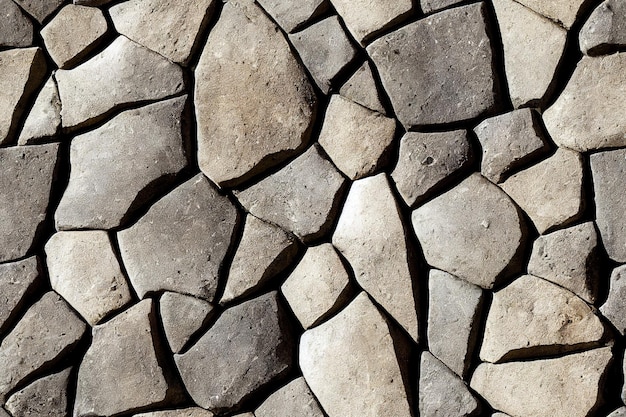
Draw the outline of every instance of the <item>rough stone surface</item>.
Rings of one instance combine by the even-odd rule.
[[[344,97],[372,110],[386,115],[386,110],[381,101],[381,98],[377,83],[374,78],[370,64],[366,61],[351,77],[341,88],[339,92]]]
[[[214,187],[202,174],[198,174],[174,190],[152,206],[148,212],[134,225],[118,234],[121,255],[131,282],[138,295],[143,299],[148,293],[166,290],[192,295],[212,302],[217,288],[218,276],[234,236],[238,218],[237,210],[227,197],[220,195]]]
[[[626,265],[622,265],[613,270],[610,277],[609,292],[608,298],[600,308],[601,313],[610,321],[621,334],[626,334]]]
[[[608,417],[626,417],[626,407],[620,407],[620,408],[614,411],[607,416]]]
[[[599,5],[592,13],[582,28],[579,35],[579,43],[581,51],[587,55],[599,55],[626,46],[626,2],[619,0],[606,0]]]
[[[2,15],[3,23],[0,27],[0,47],[28,47],[32,45],[33,39],[33,26],[31,22],[23,13],[16,3],[11,0],[0,0],[0,14]]]
[[[420,0],[421,8],[425,13],[429,13],[434,12],[441,9],[450,7],[462,2],[462,0]]]
[[[485,5],[481,2],[444,11],[410,24],[375,41],[366,49],[379,70],[383,85],[389,95],[398,118],[405,127],[456,122],[475,118],[494,109],[496,104],[495,81],[492,66],[491,44],[486,31]]]
[[[72,139],[70,151],[71,172],[69,182],[55,214],[56,228],[61,230],[91,228],[96,229],[111,229],[123,225],[128,217],[158,191],[157,186],[167,185],[173,176],[187,166],[187,159],[181,123],[186,96],[131,110],[125,111],[99,128]]]
[[[515,266],[517,257],[524,243],[523,238],[522,221],[515,205],[501,190],[479,174],[472,174],[458,186],[415,210],[412,215],[412,224],[418,239],[422,246],[426,260],[431,266],[443,270],[484,288],[491,288],[508,274],[508,269]]]
[[[61,104],[56,83],[53,77],[50,77],[41,90],[38,96],[26,119],[18,139],[18,145],[35,144],[54,137],[59,131],[61,124],[61,119],[60,114],[61,108]]]
[[[365,43],[378,33],[400,20],[412,10],[413,5],[411,0],[400,0],[389,2],[382,0],[332,0],[332,3],[338,13],[343,19],[346,26],[356,40],[362,44]]]
[[[569,29],[575,21],[585,0],[556,0],[552,1],[536,0],[519,0],[520,3],[542,15],[561,24],[566,28]]]
[[[68,402],[67,392],[70,379],[70,368],[40,379],[36,381],[12,395],[7,401],[5,406],[10,413],[15,417],[63,417],[67,416]]]
[[[290,33],[311,19],[327,9],[328,3],[324,0],[303,0],[296,3],[283,0],[259,0],[258,2],[261,6],[278,24],[285,32]]]
[[[313,394],[310,390],[303,377],[299,377],[274,393],[257,408],[254,413],[255,417],[278,417],[287,416],[310,417],[323,417],[325,416]]]
[[[353,268],[357,281],[408,333],[414,340],[418,340],[418,326],[417,311],[419,303],[417,296],[417,284],[414,280],[409,266],[411,261],[407,239],[400,211],[385,173],[379,175],[354,182],[351,188],[332,239],[333,244],[345,257]]]
[[[430,197],[439,189],[468,169],[472,161],[472,147],[465,130],[457,130],[456,131],[427,133],[409,132],[404,135],[400,142],[399,160],[391,175],[401,196],[407,205],[412,207]]]
[[[213,306],[205,300],[198,299],[190,296],[172,292],[165,292],[161,297],[159,301],[159,310],[165,334],[172,353],[180,353],[189,340],[212,315],[213,310]]]
[[[64,2],[64,0],[13,0],[18,4],[29,14],[35,18],[40,24],[45,20],[57,10]]]
[[[39,285],[42,280],[39,272],[38,259],[34,256],[23,260],[0,265],[0,338],[3,334],[5,329],[9,326],[29,297],[34,288]]]
[[[318,141],[335,164],[345,175],[354,180],[367,176],[375,172],[384,161],[383,157],[393,141],[396,128],[395,120],[373,111],[339,95],[333,95],[330,100]]]
[[[221,186],[231,186],[236,185],[292,156],[308,142],[317,102],[315,93],[303,69],[292,54],[289,45],[276,27],[251,0],[231,0],[225,4],[218,22],[211,32],[195,72],[195,105],[198,129],[198,162],[201,169],[212,181]]]
[[[139,414],[135,414],[134,417],[212,417],[215,415],[207,410],[197,407],[190,407],[190,408],[170,410],[158,411],[143,413]]]

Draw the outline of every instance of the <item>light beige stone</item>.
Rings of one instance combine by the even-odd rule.
[[[257,0],[261,6],[277,23],[285,32],[290,33],[296,30],[305,23],[314,17],[326,11],[328,7],[328,0],[301,0],[297,2],[293,2],[290,0]]]
[[[323,417],[325,416],[313,394],[310,390],[303,377],[299,377],[269,396],[254,412],[254,417],[281,417],[286,416],[309,417]]]
[[[584,4],[585,0],[553,0],[549,1],[541,0],[518,0],[518,2],[544,16],[561,24],[568,29],[573,25],[581,10],[581,6]]]
[[[412,11],[413,5],[411,0],[397,0],[390,2],[383,0],[331,0],[332,3],[336,10],[343,19],[348,29],[356,40],[362,44],[367,43],[373,36],[404,18],[408,13]]]
[[[61,104],[56,83],[53,76],[51,76],[41,90],[26,119],[18,139],[18,145],[35,144],[53,138],[58,132],[61,125],[61,119],[60,114],[61,108]]]
[[[374,78],[370,64],[367,60],[351,77],[341,88],[339,92],[342,96],[372,110],[376,111],[382,114],[386,114],[386,110],[381,101],[381,97],[377,83]]]
[[[207,410],[197,407],[188,407],[190,408],[159,411],[147,412],[148,413],[135,414],[134,417],[212,417],[215,415]]]
[[[165,334],[172,353],[180,353],[190,339],[212,315],[213,311],[213,306],[205,300],[182,294],[166,291],[159,300],[159,311]]]

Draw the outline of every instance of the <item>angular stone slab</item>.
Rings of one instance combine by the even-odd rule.
[[[396,355],[397,350],[404,352],[401,339],[396,338],[392,326],[373,304],[365,293],[361,292],[348,306],[337,315],[322,325],[306,331],[302,336],[300,342],[300,364],[305,380],[329,416],[362,417],[374,417],[386,415],[397,417],[408,417],[412,415],[407,398],[407,390],[404,386],[401,367],[405,366],[405,357]]]
[[[0,199],[0,263],[23,257],[35,243],[39,229],[46,219],[52,185],[56,171],[59,148],[58,144],[23,147],[0,148],[0,190],[2,190],[2,199]]]
[[[422,246],[426,260],[431,266],[448,272],[483,288],[490,289],[508,275],[515,272],[510,269],[518,269],[518,258],[524,244],[522,220],[514,203],[504,192],[479,174],[472,174],[458,186],[415,210],[412,215],[412,224],[418,239]]]
[[[161,297],[159,301],[159,311],[165,334],[172,353],[179,353],[190,339],[212,315],[213,311],[213,306],[206,301],[187,295],[167,291]]]
[[[55,75],[62,103],[61,114],[64,128],[74,128],[96,122],[121,106],[145,101],[162,99],[182,92],[184,88],[183,76],[181,68],[156,53],[141,46],[120,35],[105,50],[81,65],[71,70],[58,70]],[[115,68],[110,71],[102,71],[102,68]]]
[[[280,0],[257,0],[261,6],[278,24],[286,33],[291,33],[307,21],[325,11],[328,7],[328,2],[324,0],[303,0],[296,3],[290,1]]]
[[[385,173],[353,182],[331,242],[343,254],[353,268],[357,281],[407,332],[416,342],[418,338],[418,318],[417,284],[409,268],[411,261],[407,238],[400,211]]]
[[[68,385],[70,382],[70,377],[71,367],[60,372],[40,379],[36,381],[12,395],[7,401],[5,407],[14,417],[53,417],[66,416],[68,407]]]
[[[450,7],[462,2],[462,0],[420,0],[421,9],[422,9],[424,13],[429,13],[434,12],[438,10]]]
[[[341,88],[339,92],[342,96],[372,110],[386,115],[386,110],[381,101],[380,94],[377,83],[374,78],[370,64],[366,61],[351,77]]]
[[[0,0],[0,13],[3,17],[3,23],[0,27],[0,47],[28,47],[32,45],[33,41],[33,24],[24,14],[18,6],[11,0]]]
[[[308,141],[316,109],[317,100],[313,89],[302,67],[294,57],[287,42],[278,29],[251,0],[236,0],[225,3],[219,20],[211,32],[195,72],[195,105],[198,130],[198,159],[200,168],[212,181],[220,186],[235,186],[294,155],[302,149]]]
[[[152,206],[148,212],[134,225],[118,233],[121,255],[131,282],[138,295],[143,299],[148,293],[166,290],[195,296],[212,302],[218,285],[217,280],[225,258],[234,238],[238,216],[237,210],[227,197],[220,195],[214,187],[202,174],[198,174],[168,194]]]
[[[226,310],[204,336],[186,353],[174,355],[181,377],[192,399],[199,405],[216,413],[220,413],[242,407],[249,398],[270,383],[279,381],[291,371],[295,360],[295,347],[285,310],[274,291]]]
[[[579,43],[581,51],[587,55],[597,55],[610,53],[612,51],[626,46],[626,5],[623,1],[615,0],[605,0],[591,14],[579,33]]]
[[[504,411],[512,416],[526,417],[551,416],[585,417],[593,414],[596,407],[602,404],[603,381],[605,372],[612,359],[611,347],[605,347],[559,358],[508,363],[496,365],[485,363],[478,366],[472,378],[471,387],[490,403],[495,408]]]
[[[190,407],[190,408],[171,410],[157,411],[138,414],[135,414],[134,417],[212,417],[215,415],[207,410],[197,407]]]
[[[111,229],[123,225],[130,215],[157,192],[159,186],[166,186],[187,164],[187,153],[181,125],[181,120],[186,100],[185,96],[131,110],[125,111],[99,128],[71,139],[70,156],[71,169],[69,183],[55,214],[57,230],[82,229]]]
[[[19,314],[22,307],[33,291],[42,281],[39,271],[38,259],[34,256],[23,260],[10,263],[0,264],[0,338],[5,330]]]
[[[493,110],[496,105],[495,76],[493,72],[491,43],[487,34],[485,5],[481,2],[444,11],[410,24],[373,42],[367,49],[380,74],[383,85],[389,96],[398,118],[405,127],[458,122],[475,118]]]
[[[331,0],[338,14],[342,17],[347,28],[355,39],[363,45],[376,35],[402,19],[412,11],[413,5],[411,0],[398,0],[391,2],[383,0]]]
[[[61,104],[56,83],[54,77],[50,77],[41,90],[38,96],[26,119],[18,140],[18,145],[36,144],[52,138],[58,133],[61,125]]]
[[[573,24],[581,11],[581,8],[585,1],[586,0],[555,0],[551,1],[537,0],[519,0],[520,3],[540,14],[562,25],[568,30]]]
[[[399,160],[391,175],[401,196],[407,205],[412,207],[428,198],[433,196],[436,191],[468,170],[473,160],[473,153],[471,144],[465,130],[458,130],[449,132],[422,133],[418,132],[407,132],[400,141]]]
[[[40,24],[45,20],[57,10],[64,2],[64,0],[13,0],[18,4],[29,14],[35,18]]]
[[[613,270],[610,277],[609,292],[607,299],[604,304],[600,307],[600,311],[615,327],[621,334],[626,334],[626,266],[622,265]]]
[[[299,377],[269,396],[254,412],[254,417],[278,417],[287,416],[310,417],[324,417],[325,415],[303,377]]]

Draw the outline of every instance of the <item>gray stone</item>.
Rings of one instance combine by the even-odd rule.
[[[377,40],[368,47],[367,51],[378,68],[383,85],[389,95],[398,118],[405,127],[456,122],[472,119],[492,111],[496,104],[495,81],[492,64],[492,50],[486,27],[486,9],[484,3],[480,2],[437,13],[404,27]]]
[[[314,17],[325,11],[328,7],[328,2],[325,0],[302,0],[295,3],[288,0],[258,0],[258,2],[265,11],[270,15],[285,32],[290,33]]]
[[[174,355],[182,380],[195,403],[217,414],[243,407],[249,398],[269,384],[277,382],[288,375],[294,365],[296,353],[294,343],[285,310],[280,301],[276,292],[272,292],[226,310],[206,334],[186,353]]]
[[[401,352],[405,352],[402,339],[395,336],[393,327],[374,305],[365,293],[361,292],[344,310],[318,327],[305,331],[300,340],[300,365],[305,379],[314,394],[328,415],[334,417],[376,417],[381,416],[408,417],[412,415],[403,380],[403,369],[407,364],[405,354],[397,355],[397,349]]]
[[[315,82],[324,94],[328,94],[329,90],[334,86],[337,75],[356,59],[357,50],[346,34],[339,21],[337,16],[331,16],[299,32],[289,35],[289,39],[297,51],[303,63],[307,68]]]
[[[386,114],[386,110],[381,101],[381,98],[377,83],[374,78],[369,62],[366,61],[351,77],[341,88],[339,92],[342,96],[347,98],[363,106],[382,114]]]
[[[42,280],[39,271],[38,259],[34,256],[23,260],[4,264],[0,264],[0,338],[5,329],[9,327],[14,319],[18,316],[23,306],[35,288],[39,285]]]
[[[467,171],[470,167],[473,157],[472,147],[465,130],[457,130],[449,132],[422,133],[418,132],[407,132],[400,141],[399,160],[391,175],[401,196],[407,205],[412,207],[430,197],[448,183]]]
[[[146,215],[130,228],[119,232],[118,237],[122,258],[132,284],[139,296],[143,299],[148,293],[167,290],[195,296],[212,302],[217,288],[218,276],[229,248],[232,243],[238,219],[237,210],[227,197],[220,195],[214,187],[202,174],[198,174],[174,190],[152,206]]]
[[[418,341],[418,319],[417,278],[414,278],[409,266],[411,262],[406,232],[402,220],[402,216],[385,173],[354,182],[351,188],[332,238],[333,245],[343,254],[353,268],[357,281],[407,332],[413,340]]]
[[[201,169],[212,181],[220,186],[235,186],[299,153],[309,140],[317,102],[315,93],[302,67],[294,57],[286,40],[277,28],[251,0],[230,0],[224,6],[220,18],[210,34],[195,72],[195,105],[198,130],[198,162]]]
[[[26,255],[35,242],[38,235],[38,231],[46,218],[52,184],[55,175],[59,150],[58,144],[51,144],[25,147],[13,147],[0,149],[0,187],[2,194],[0,201],[0,263],[20,258]]]
[[[2,15],[3,23],[0,27],[0,47],[28,47],[32,45],[33,41],[33,26],[30,20],[24,14],[18,6],[11,0],[0,0],[0,15]]]
[[[206,27],[213,14],[215,0],[197,0],[184,2],[179,2],[171,0],[132,0],[115,5],[108,10],[117,32],[177,63],[188,64],[191,54],[198,42],[199,36]],[[153,27],[158,21],[158,31]]]
[[[330,230],[339,201],[344,193],[345,179],[330,162],[323,158],[318,148],[314,145],[284,168],[246,189],[235,193],[241,204],[254,216],[275,224],[295,234],[306,242],[313,240],[324,235]]]
[[[2,408],[0,408],[0,417],[12,417]],[[254,417],[253,415],[252,417]]]
[[[119,36],[105,50],[81,65],[71,70],[58,70],[55,75],[62,104],[61,119],[65,128],[76,128],[91,123],[95,123],[121,106],[139,102],[162,99],[182,92],[184,88],[182,69],[165,58],[129,40],[123,36]],[[102,71],[102,68],[110,68],[110,71]]]
[[[419,411],[421,417],[441,417],[460,416],[469,417],[478,415],[480,412],[480,404],[462,380],[429,352],[423,351],[421,357],[419,383]]]
[[[626,417],[626,407],[620,407],[608,415],[607,417]]]
[[[14,417],[67,417],[68,399],[67,393],[71,369],[69,369],[47,376],[36,381],[12,395],[7,401],[5,407]]]
[[[622,402],[626,402],[626,383],[622,386],[621,397]],[[624,358],[622,362],[622,374],[625,375],[626,375],[626,356],[624,356]]]
[[[305,329],[315,326],[332,314],[345,304],[352,291],[352,287],[350,283],[350,278],[337,252],[331,244],[327,243],[321,245],[308,248],[300,262],[281,287],[281,291],[295,315]]]
[[[479,174],[473,174],[451,190],[415,210],[412,215],[412,224],[418,239],[422,246],[426,260],[431,266],[443,270],[484,288],[490,289],[508,275],[517,272],[510,269],[517,269],[517,260],[524,244],[522,220],[515,205],[504,192]]]
[[[528,214],[540,234],[570,224],[578,219],[582,215],[584,207],[583,192],[583,168],[581,155],[577,152],[559,148],[554,155],[510,177],[501,184],[502,189]]]
[[[161,297],[159,301],[159,310],[165,334],[172,353],[180,353],[190,339],[213,314],[213,306],[205,300],[198,299],[187,295],[170,292],[165,292]]]
[[[570,351],[598,346],[605,332],[604,325],[588,304],[569,291],[542,279],[531,275],[524,275],[503,289],[495,292],[486,322],[484,336],[480,354],[481,360],[489,362],[499,362],[522,358],[559,354]]]
[[[180,409],[159,411],[147,412],[148,413],[135,414],[134,417],[212,417],[215,415],[207,410],[197,407],[188,407],[190,408]]]
[[[626,265],[622,265],[614,269],[611,273],[608,296],[605,302],[600,308],[601,313],[610,321],[621,334],[626,334]]]
[[[109,229],[118,227],[126,222],[129,216],[158,191],[158,187],[169,184],[173,176],[187,166],[187,159],[181,123],[186,96],[123,112],[99,128],[72,139],[70,151],[71,169],[69,183],[55,214],[57,230],[80,229]]]
[[[319,404],[310,390],[303,377],[299,377],[271,395],[255,410],[254,415],[257,417],[280,417],[287,416],[310,417],[324,417],[325,415],[321,409]]]
[[[462,378],[466,377],[474,354],[474,350],[477,340],[483,305],[484,294],[481,288],[442,271],[432,269],[429,274],[428,287],[429,292],[428,307],[429,305],[427,333],[429,350],[451,370]]]
[[[597,233],[593,222],[589,222],[541,236],[535,241],[527,269],[530,274],[540,277],[557,284],[571,291],[591,304],[595,303],[598,293],[598,286],[601,279],[600,274],[599,243]]]
[[[230,267],[228,277],[220,303],[223,304],[252,293],[259,290],[271,279],[275,277],[289,266],[299,250],[296,239],[278,227],[258,219],[251,215],[247,215],[242,237]]]
[[[22,7],[26,12],[32,16],[41,24],[45,20],[57,10],[64,2],[64,0],[14,0],[18,5]]]
[[[475,370],[470,386],[484,398],[495,408],[516,417],[555,416],[584,417],[592,415],[594,410],[602,404],[603,378],[612,358],[611,347],[602,348],[552,359],[496,364],[483,363]]]
[[[429,13],[437,11],[441,9],[447,8],[455,5],[462,2],[462,0],[420,0],[421,7],[424,13]]]
[[[41,90],[25,121],[24,125],[19,135],[18,141],[18,145],[36,144],[52,138],[58,133],[61,125],[61,104],[56,83],[54,77],[50,77]]]
[[[591,14],[579,33],[579,43],[581,51],[587,55],[596,55],[605,54],[622,47],[626,46],[626,3],[621,0],[605,0]]]
[[[318,141],[335,164],[345,175],[354,180],[370,175],[379,169],[384,162],[384,157],[388,148],[393,143],[396,124],[394,119],[388,118],[377,112],[373,111],[339,95],[333,95],[330,100]]]
[[[87,327],[61,298],[52,291],[47,293],[29,309],[0,345],[0,403],[4,402],[8,393],[29,377],[45,370],[61,358],[67,355],[83,336]]]
[[[342,18],[347,28],[355,39],[362,44],[366,43],[379,33],[393,25],[408,15],[413,10],[413,4],[411,0],[398,0],[390,2],[383,0],[331,0],[337,12]]]
[[[555,0],[551,1],[539,0],[518,0],[518,2],[540,14],[562,25],[567,29],[571,27],[582,10],[581,10],[586,0]]]

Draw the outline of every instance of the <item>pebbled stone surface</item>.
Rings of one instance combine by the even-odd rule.
[[[22,260],[8,263],[0,264],[0,337],[2,337],[5,331],[21,310],[36,288],[41,285],[44,279],[41,275],[39,269],[39,262],[37,257],[33,256]]]

